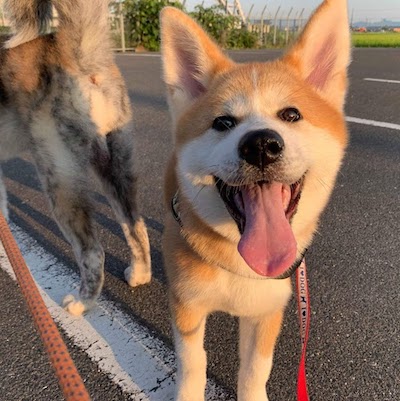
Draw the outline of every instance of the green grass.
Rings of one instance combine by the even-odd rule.
[[[358,33],[353,32],[352,37],[353,45],[356,47],[400,47],[400,33],[394,32],[374,32]]]

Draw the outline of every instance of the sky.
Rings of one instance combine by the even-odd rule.
[[[368,20],[372,22],[381,20],[384,18],[392,20],[400,21],[400,0],[348,0],[350,13],[353,9],[353,22]],[[252,4],[255,4],[250,18],[256,18],[260,16],[263,8],[267,4],[268,17],[276,12],[277,8],[281,6],[281,12],[286,13],[293,7],[293,14],[305,7],[304,15],[308,16],[311,12],[322,0],[241,0],[242,7],[246,16]],[[196,4],[201,4],[203,0],[186,0],[186,5],[189,10],[193,8]],[[217,4],[218,0],[204,0],[204,5],[207,6]],[[228,0],[230,4],[234,0]]]

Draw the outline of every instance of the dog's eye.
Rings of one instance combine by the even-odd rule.
[[[281,120],[286,121],[291,123],[299,121],[302,117],[298,109],[297,109],[293,107],[288,107],[290,108],[286,108],[278,112],[278,116]]]
[[[220,132],[227,131],[233,129],[237,124],[237,122],[235,118],[231,116],[218,116],[213,122],[212,128]]]

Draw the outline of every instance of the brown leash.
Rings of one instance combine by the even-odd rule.
[[[13,236],[4,217],[0,211],[0,241],[3,245],[11,265],[15,273],[17,280],[32,316],[37,327],[41,338],[57,377],[64,396],[67,401],[91,401],[90,397],[62,338],[39,292]]]

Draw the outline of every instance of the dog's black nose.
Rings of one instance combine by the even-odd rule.
[[[242,138],[239,144],[239,156],[248,163],[257,167],[263,170],[267,165],[276,161],[281,155],[284,149],[284,139],[276,132],[269,129],[263,129],[249,132]]]

